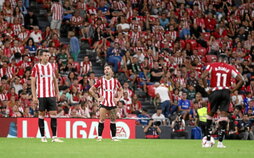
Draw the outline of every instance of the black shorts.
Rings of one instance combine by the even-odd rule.
[[[51,111],[55,111],[57,110],[56,101],[56,97],[48,97],[46,98],[38,98],[39,102],[39,111],[46,111],[44,110]]]
[[[209,99],[208,112],[211,112],[216,113],[218,109],[221,111],[228,112],[229,108],[230,100],[230,90],[226,89],[222,90],[216,90],[211,93],[208,98]]]
[[[99,108],[105,108],[107,110],[111,110],[116,108],[116,106],[111,107],[105,106],[101,104],[100,104]]]

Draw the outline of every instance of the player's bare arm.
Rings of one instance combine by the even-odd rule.
[[[98,97],[96,94],[96,89],[97,91],[96,87],[92,86],[89,90],[90,95],[96,100],[100,102],[103,100],[103,97]]]
[[[201,78],[203,82],[204,88],[207,88],[207,79],[206,79],[209,74],[209,72],[208,71],[204,71],[201,76]]]
[[[238,89],[243,85],[244,81],[244,80],[243,76],[239,73],[236,77],[235,79],[238,81],[236,85],[231,91],[232,92],[236,91]]]
[[[60,98],[59,90],[58,85],[58,81],[56,77],[54,75],[53,80],[54,85],[55,89],[55,92],[57,100],[61,99]]]
[[[33,101],[36,105],[38,103],[38,99],[36,95],[36,78],[35,77],[31,77],[31,87],[32,93]]]

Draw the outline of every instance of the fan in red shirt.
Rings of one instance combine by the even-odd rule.
[[[118,139],[116,139],[116,125],[115,121],[117,116],[116,103],[122,98],[123,94],[123,90],[121,85],[117,78],[113,78],[113,71],[111,66],[107,64],[104,68],[104,72],[105,76],[101,77],[89,90],[90,94],[98,101],[100,105],[100,110],[99,108],[100,115],[98,129],[98,136],[97,141],[101,141],[102,139],[102,134],[104,127],[104,119],[105,121],[107,115],[109,115],[111,121],[110,126],[112,137],[112,141],[118,141]],[[99,91],[99,97],[97,96],[96,92],[97,88]]]
[[[241,87],[244,81],[243,82],[243,77],[240,72],[238,72],[234,66],[227,64],[228,60],[228,58],[225,54],[221,54],[219,57],[219,61],[217,62],[212,63],[206,67],[206,68],[201,77],[203,81],[205,88],[207,87],[207,81],[206,79],[209,74],[210,76],[210,93],[208,98],[210,103],[208,107],[207,118],[207,140],[208,142],[204,146],[208,148],[211,147],[211,142],[210,142],[212,131],[211,127],[212,123],[212,119],[214,115],[217,111],[219,109],[221,113],[219,121],[220,129],[218,133],[219,137],[219,141],[217,147],[219,148],[223,148],[227,147],[222,144],[223,138],[225,136],[225,132],[227,127],[228,119],[228,113],[230,101],[230,93],[233,92]],[[236,86],[231,89],[231,79],[234,78],[237,80]]]

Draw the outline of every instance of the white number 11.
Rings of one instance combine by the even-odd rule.
[[[221,87],[219,86],[225,87],[226,85],[227,74],[216,73],[217,79],[217,87]],[[222,79],[222,86],[221,83],[221,77]]]

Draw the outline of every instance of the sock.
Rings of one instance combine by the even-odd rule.
[[[103,131],[104,127],[104,123],[99,122],[98,129],[98,136],[100,136],[101,138]]]
[[[116,136],[116,124],[114,123],[110,123],[110,127],[112,136],[112,138]]]
[[[207,120],[207,126],[206,131],[207,141],[210,141],[212,132],[211,126],[212,124],[212,120],[208,119]]]
[[[219,122],[220,128],[220,129],[218,133],[218,134],[219,140],[218,138],[219,142],[222,142],[224,138],[226,129],[227,127],[227,121],[221,121]]]
[[[44,125],[44,119],[39,118],[38,121],[40,131],[41,135],[41,137],[44,137],[45,136]]]
[[[57,124],[57,119],[55,118],[51,118],[51,128],[53,137],[56,136]]]

